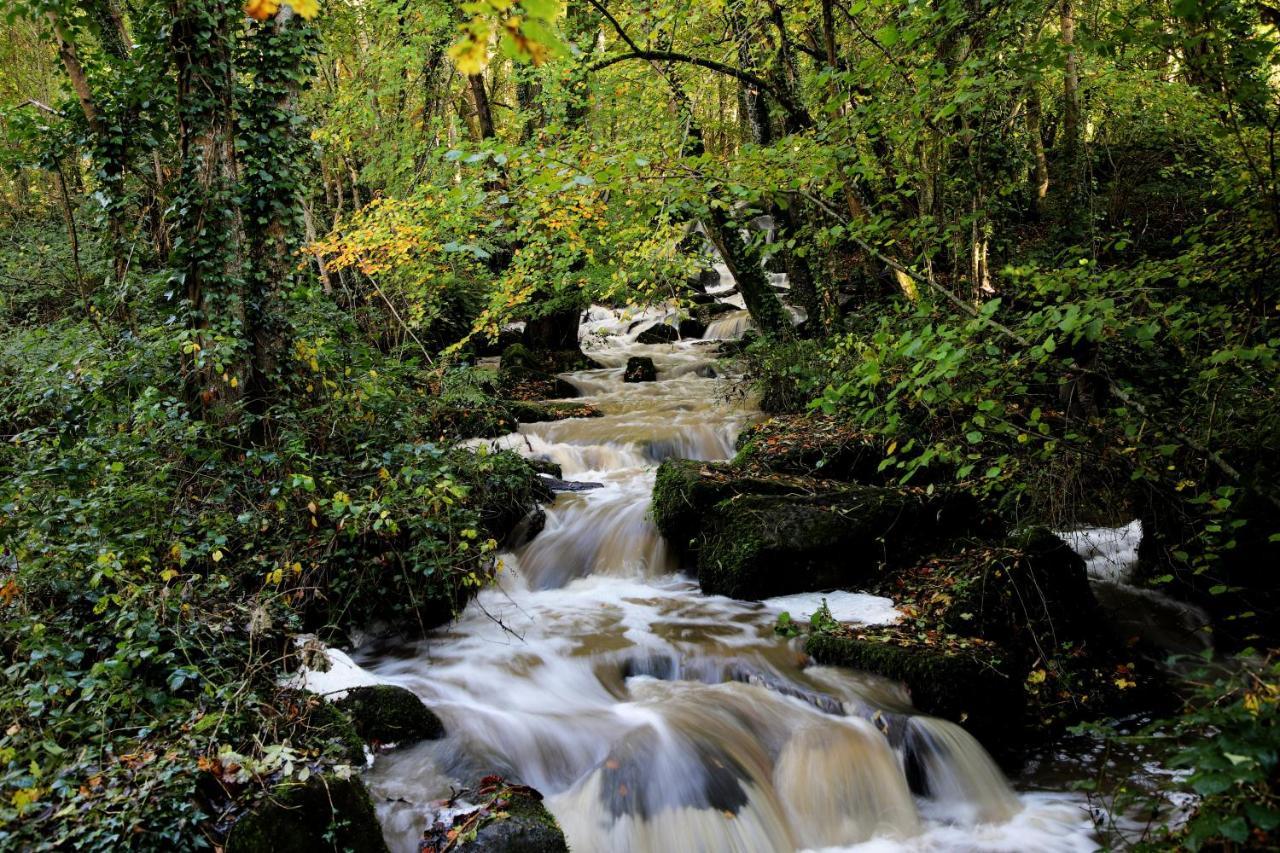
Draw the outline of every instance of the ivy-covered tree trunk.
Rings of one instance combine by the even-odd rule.
[[[245,62],[254,68],[253,88],[242,95],[239,112],[240,135],[246,142],[241,153],[244,170],[256,179],[244,183],[245,240],[247,251],[245,306],[252,358],[246,404],[253,417],[252,433],[256,441],[264,438],[266,407],[278,379],[280,357],[286,346],[286,324],[279,296],[297,276],[296,252],[302,227],[302,193],[306,176],[307,151],[297,109],[298,94],[310,76],[313,35],[309,26],[285,4],[272,19],[250,27],[245,40]]]
[[[223,424],[239,421],[240,407],[251,368],[249,349],[251,337],[245,303],[245,235],[240,206],[235,140],[233,33],[240,23],[239,7],[223,0],[174,0],[171,44],[177,84],[178,135],[181,172],[175,206],[175,239],[171,262],[177,281],[185,291],[189,337],[183,347],[185,378],[189,396],[208,420]]]

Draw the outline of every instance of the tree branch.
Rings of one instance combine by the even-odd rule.
[[[796,129],[804,129],[813,126],[813,120],[804,108],[793,101],[785,94],[760,77],[720,62],[675,52],[646,50],[636,50],[632,52],[602,59],[589,67],[594,72],[624,61],[635,60],[662,62],[676,62],[695,65],[733,78],[770,94],[793,121]]]

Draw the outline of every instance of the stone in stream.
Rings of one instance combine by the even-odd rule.
[[[440,720],[415,693],[392,684],[350,688],[345,697],[335,703],[338,708],[350,716],[356,731],[365,742],[406,746],[424,740],[434,740],[444,736],[444,727]]]
[[[686,340],[695,339],[701,339],[706,331],[706,325],[696,318],[685,318],[679,322],[678,330],[681,338]]]
[[[708,326],[714,320],[726,314],[742,310],[740,307],[728,302],[713,302],[713,303],[699,306],[694,313],[695,318],[705,326]]]
[[[640,356],[633,356],[628,359],[624,373],[623,381],[628,383],[651,382],[655,381],[657,377],[657,371],[652,358]]]
[[[667,459],[658,470],[653,496],[653,516],[660,531],[697,571],[703,592],[753,600],[793,593],[854,586],[868,581],[885,564],[901,564],[947,536],[971,532],[987,519],[972,497],[962,492],[833,483],[782,474],[745,472],[731,465]]]
[[[575,418],[587,418],[602,417],[602,411],[586,403],[552,402],[535,402],[515,400],[513,401],[504,401],[504,406],[514,421],[521,424],[557,421]]]
[[[305,783],[291,782],[277,785],[266,798],[237,819],[227,838],[225,853],[313,853],[320,850],[344,850],[353,853],[386,853],[387,849],[372,801],[364,784],[358,777],[341,778],[331,774],[311,776]]]
[[[542,795],[532,788],[508,783],[499,776],[487,776],[474,787],[456,794],[452,801],[474,803],[476,808],[457,815],[449,827],[439,822],[424,834],[420,848],[425,853],[435,853],[444,849],[480,853],[568,853],[569,849],[563,833],[555,819],[542,803]]]
[[[498,387],[505,398],[517,401],[533,401],[579,397],[577,388],[562,378],[541,371],[520,366],[502,366],[498,376]]]
[[[665,323],[658,323],[642,331],[636,338],[636,343],[644,345],[651,345],[672,343],[680,339],[680,334],[677,328]]]

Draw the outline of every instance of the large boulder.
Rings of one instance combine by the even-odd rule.
[[[687,318],[680,321],[678,329],[681,339],[688,340],[692,340],[701,339],[706,330],[706,325],[695,318]]]
[[[319,850],[343,850],[352,853],[388,853],[369,793],[358,777],[343,778],[330,774],[312,776],[305,782],[292,782],[278,785],[269,796],[239,818],[230,830],[225,847],[226,853],[312,853]]]
[[[651,382],[655,381],[657,377],[657,371],[652,359],[647,357],[633,356],[628,359],[623,376],[624,382],[630,383]]]
[[[658,323],[642,331],[636,338],[637,344],[650,345],[671,343],[680,340],[680,334],[677,328],[665,323]]]
[[[807,495],[743,494],[717,502],[705,516],[697,545],[697,572],[702,592],[752,600],[808,591],[866,586],[886,566],[901,565],[931,544],[967,530],[970,513],[965,501],[952,494],[929,494],[923,489],[864,486],[848,486],[829,492]]]
[[[504,406],[513,421],[522,424],[564,420],[578,418],[590,418],[602,416],[602,412],[593,406],[585,403],[545,402],[519,401],[504,401]]]
[[[531,401],[572,398],[579,396],[577,388],[565,380],[541,371],[519,366],[503,366],[498,375],[498,387],[504,397],[518,401]]]
[[[886,457],[885,448],[881,442],[834,417],[815,413],[796,415],[777,415],[747,428],[738,437],[735,464],[743,468],[812,476],[820,478],[869,483],[884,483],[890,475],[896,480],[897,472],[886,475],[880,468]]]
[[[714,302],[709,304],[699,306],[694,313],[694,317],[705,326],[709,325],[714,320],[726,314],[735,312],[741,310],[739,307],[731,303],[723,302]]]
[[[425,706],[417,695],[406,689],[391,684],[352,688],[336,705],[351,718],[355,730],[363,740],[377,745],[394,744],[405,746],[424,740],[438,739],[444,735],[444,728],[439,718]]]

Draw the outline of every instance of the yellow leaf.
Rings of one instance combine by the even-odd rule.
[[[1037,669],[1028,675],[1027,682],[1031,684],[1038,684],[1042,683],[1046,680],[1047,674],[1044,669]]]
[[[468,75],[478,74],[484,69],[488,59],[487,50],[488,32],[484,32],[482,38],[480,33],[469,33],[461,40],[450,47],[448,51],[449,57],[461,73]]]
[[[211,555],[211,559],[216,563],[220,561],[223,557],[223,552],[220,550],[214,550]]]
[[[264,21],[274,16],[278,11],[280,4],[279,0],[247,0],[245,7],[245,11],[247,15],[259,21]]]
[[[318,0],[289,0],[289,4],[299,16],[305,19],[310,20],[318,16],[319,8]]]

